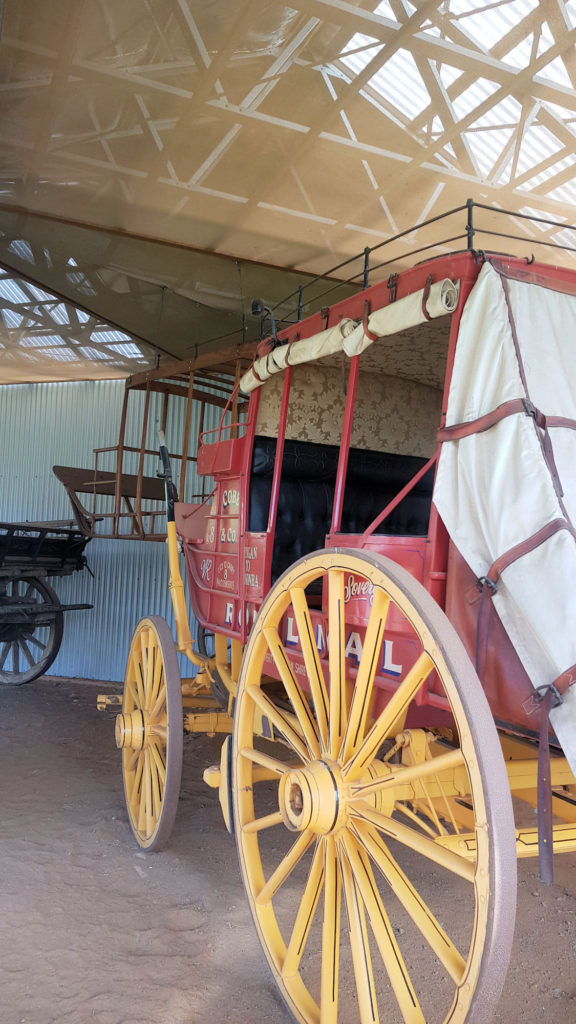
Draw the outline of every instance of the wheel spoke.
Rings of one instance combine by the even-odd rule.
[[[381,649],[390,599],[382,590],[377,590],[374,596],[355,684],[347,729],[343,746],[342,759],[345,764],[364,737],[373,693],[373,685]]]
[[[38,639],[35,635],[31,635],[27,638],[27,642],[34,645],[36,647],[42,652],[46,651],[47,647],[47,643],[44,643]],[[37,659],[39,662],[41,655]]]
[[[158,659],[158,651],[152,631],[148,633],[147,658],[145,677],[145,689],[146,709],[149,710],[153,703],[152,696],[156,666]]]
[[[383,875],[397,897],[457,986],[461,983],[466,967],[464,960],[422,898],[410,882],[390,853],[389,849],[374,829],[358,821],[354,830],[357,837]]]
[[[400,813],[407,817],[417,825],[421,829],[434,839],[437,837],[437,833],[427,822],[423,820],[422,816],[417,814],[406,804],[402,802],[397,802],[395,805],[395,809]]]
[[[330,686],[329,693],[329,755],[335,760],[338,756],[343,735],[346,705],[345,613],[344,572],[338,569],[328,571],[328,606],[329,656]]]
[[[337,1024],[340,949],[341,880],[335,843],[333,836],[328,836],[324,841],[324,913],[322,931],[322,958],[320,1016],[320,1024]]]
[[[321,892],[324,878],[324,851],[322,843],[317,843],[308,877],[300,903],[282,968],[282,977],[287,978],[293,977],[297,973],[306,944]]]
[[[349,926],[350,939],[360,1016],[360,1024],[378,1024],[379,1019],[366,919],[364,908],[358,897],[358,892],[350,865],[342,844],[339,844],[341,848],[339,852],[339,858],[343,882]]]
[[[256,897],[256,903],[261,906],[268,904],[281,886],[289,876],[315,838],[312,832],[307,831],[301,834],[260,891]]]
[[[425,808],[424,812],[433,822],[436,828],[436,835],[447,835],[447,831],[446,829],[440,820],[433,800],[431,796],[425,780],[423,780],[420,784],[423,794],[423,798],[421,802],[423,808]]]
[[[373,760],[385,739],[393,732],[396,722],[405,715],[410,703],[435,666],[428,652],[423,651],[407,674],[352,758],[344,770],[348,782],[352,782],[361,776],[369,763]]]
[[[3,645],[2,650],[0,654],[0,670],[3,669],[7,659],[8,654],[11,648],[10,642],[5,642]]]
[[[137,762],[135,768],[134,775],[130,789],[128,794],[128,784],[129,778],[128,776],[126,787],[126,802],[134,816],[139,811],[143,762],[143,751],[136,751]]]
[[[133,710],[138,704],[138,696],[135,678],[130,678],[127,676],[125,681],[124,698],[124,704],[125,710]]]
[[[156,767],[162,788],[164,788],[166,780],[166,767],[164,758],[156,743],[152,738],[149,748]]]
[[[125,766],[127,774],[134,771],[140,755],[141,751],[137,750],[127,750],[126,753],[126,762]]]
[[[162,800],[158,764],[154,756],[154,746],[149,747],[149,754],[148,761],[151,778],[152,792],[152,804],[154,821],[158,821],[161,812]]]
[[[425,1019],[411,981],[403,958],[395,938],[393,930],[376,885],[371,866],[367,856],[359,847],[349,832],[344,831],[343,841],[357,888],[367,913],[372,930],[404,1020],[405,1024],[425,1024]]]
[[[142,710],[145,706],[145,682],[144,667],[141,661],[137,660],[136,664],[135,683],[137,694],[137,698],[136,705]]]
[[[245,748],[240,749],[240,755],[253,762],[261,766],[266,768],[275,774],[280,776],[290,770],[290,766],[254,748]]]
[[[25,640],[21,638],[20,643],[20,649],[24,655],[25,658],[28,663],[29,667],[35,667],[36,661],[33,657]]]
[[[293,588],[290,592],[291,601],[294,612],[298,635],[306,669],[323,753],[328,749],[328,698],[318,652],[314,639],[313,629],[305,593],[302,588]]]
[[[396,840],[453,873],[472,883],[474,882],[475,865],[459,855],[445,849],[426,837],[407,826],[370,808],[368,804],[358,804],[352,809],[353,818],[375,825],[378,830],[388,837]]]
[[[269,699],[257,685],[248,685],[245,692],[284,737],[289,744],[303,761],[307,761],[309,757],[308,749],[288,719]]]
[[[146,774],[145,769],[146,751],[142,751],[141,766],[141,774],[139,790],[138,830],[142,834],[146,834]]]
[[[275,628],[268,628],[263,630],[267,643],[292,706],[299,725],[306,742],[310,754],[313,758],[320,756],[320,747],[316,723],[315,723],[309,706],[294,675],[293,671],[277,631]]]
[[[444,771],[452,771],[463,766],[465,762],[461,750],[457,748],[426,761],[412,765],[399,767],[396,771],[393,765],[390,774],[380,778],[373,782],[363,783],[357,783],[352,786],[353,799],[359,799],[375,793],[382,792],[388,789],[417,782],[431,775],[436,775]]]
[[[162,743],[164,748],[166,748],[168,737],[168,730],[166,722],[160,722],[151,725],[149,731],[150,737],[158,738]]]
[[[149,671],[149,650],[150,630],[142,630],[140,633],[140,656],[139,660],[142,670],[141,676],[143,689],[143,699],[146,700]],[[143,702],[142,707],[146,706]]]
[[[19,674],[20,668],[20,663],[18,642],[13,640],[12,645],[12,671]]]
[[[251,821],[242,826],[242,831],[247,834],[253,834],[267,829],[283,823],[282,813],[279,810],[257,819]]]
[[[147,835],[151,835],[154,827],[153,803],[152,784],[152,774],[150,760],[150,752],[147,747],[145,750],[144,771],[145,805],[146,803],[146,831]]]
[[[154,720],[158,718],[166,704],[166,691],[164,687],[161,687],[157,698],[152,709],[149,713],[150,719]]]
[[[157,657],[154,668],[153,680],[150,698],[150,707],[153,708],[157,701],[160,692],[161,692],[164,676],[164,667],[162,657]]]

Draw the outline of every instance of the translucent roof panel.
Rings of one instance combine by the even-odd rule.
[[[515,213],[527,206],[569,225],[573,221],[576,174],[576,0],[353,0],[316,0],[295,7],[286,2],[192,3],[188,0],[101,0],[67,5],[57,0],[4,0],[0,56],[0,115],[3,130],[0,175],[0,263],[14,272],[0,295],[3,331],[19,332],[22,302],[38,306],[42,334],[61,333],[70,352],[104,350],[111,358],[95,358],[105,373],[144,342],[184,359],[201,348],[250,341],[250,299],[261,296],[271,306],[303,278],[339,267],[336,277],[347,280],[349,258],[372,242],[401,233],[394,255],[400,270],[421,241],[429,255],[445,251],[443,239],[414,226],[472,199]],[[91,323],[69,311],[74,304],[103,322],[103,330],[124,329],[130,340],[93,343]],[[573,261],[559,250],[554,259]],[[105,346],[127,345],[126,353]],[[534,227],[533,237],[548,236]]]
[[[97,317],[66,302],[25,279],[12,276],[6,269],[0,268],[0,384],[22,379],[20,365],[23,358],[26,364],[26,379],[82,379],[105,376],[122,377],[154,365],[156,354],[150,346],[134,340],[123,331],[112,329]],[[25,259],[31,250],[20,241],[20,255]],[[106,373],[102,373],[102,362],[106,363]]]

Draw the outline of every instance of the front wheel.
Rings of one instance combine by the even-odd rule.
[[[479,681],[455,631],[429,594],[398,565],[377,555],[336,549],[302,558],[277,581],[261,609],[244,655],[236,705],[233,757],[233,800],[241,872],[260,940],[284,1000],[299,1024],[471,1024],[488,1024],[504,982],[512,942],[516,892],[516,859],[511,797],[496,729]],[[395,663],[396,685],[383,680],[383,650],[387,637],[404,637],[405,666]],[[314,599],[323,584],[325,615]]]
[[[126,803],[131,828],[139,845],[148,851],[158,850],[165,845],[172,831],[179,799],[183,757],[183,716],[181,681],[176,651],[171,632],[165,620],[156,615],[140,621],[134,633],[127,662],[121,714],[116,718],[116,744],[122,751],[122,770]]]

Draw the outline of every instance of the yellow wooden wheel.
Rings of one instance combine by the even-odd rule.
[[[125,797],[131,827],[138,844],[146,850],[158,850],[167,842],[173,826],[179,798],[182,768],[183,722],[181,681],[175,646],[167,623],[157,615],[140,621],[134,633],[128,658],[124,687],[122,711],[116,718],[116,744],[122,751],[122,767]]]
[[[235,825],[242,875],[261,943],[284,999],[300,1024],[354,1024],[489,1021],[503,984],[512,941],[516,892],[516,859],[511,799],[500,745],[484,693],[457,635],[433,599],[409,574],[385,558],[337,548],[313,554],[292,566],[276,583],[262,607],[245,652],[236,705],[232,770]],[[385,699],[374,683],[377,664],[381,666],[384,631],[388,637],[404,634],[407,670],[401,670],[395,691]],[[455,726],[407,728],[406,711],[417,706],[424,686],[433,681],[437,705],[447,698]],[[327,613],[327,654],[318,655],[318,597],[318,580],[323,583]],[[365,631],[354,618],[354,594],[367,602],[370,611]],[[298,672],[288,654],[298,641],[303,653]],[[358,655],[356,682],[346,678],[353,664],[351,649]],[[421,705],[420,723],[431,713]]]

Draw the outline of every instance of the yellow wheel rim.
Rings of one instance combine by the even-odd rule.
[[[233,758],[233,788],[236,834],[244,883],[262,945],[283,996],[296,1019],[304,1024],[345,1024],[489,1021],[504,978],[513,934],[516,864],[511,799],[497,734],[482,689],[455,632],[431,597],[401,568],[381,557],[334,549],[302,559],[278,581],[261,609],[244,656],[237,698]],[[376,703],[375,671],[387,626],[401,621],[415,650],[415,660],[384,707]],[[346,676],[346,582],[352,578],[372,600],[354,687]],[[433,672],[457,724],[452,730],[404,729],[407,710],[418,702]],[[306,588],[318,579],[323,581],[328,640],[324,672],[316,647]],[[283,627],[288,612],[296,628],[306,672],[293,669]],[[270,658],[281,681],[270,685]],[[264,738],[273,732],[277,747]]]
[[[122,709],[116,720],[116,744],[122,751],[122,768],[126,803],[131,828],[139,845],[144,849],[157,850],[167,841],[173,826],[179,797],[182,763],[183,721],[180,677],[176,653],[170,630],[164,620],[157,616],[141,620],[135,631],[127,662]]]

